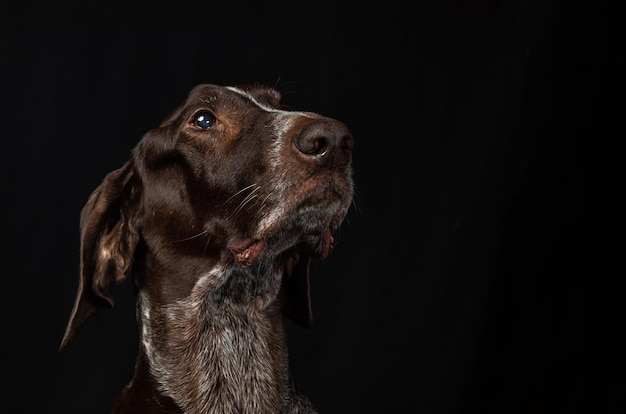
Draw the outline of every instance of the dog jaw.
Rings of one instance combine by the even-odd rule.
[[[312,233],[304,235],[297,245],[303,251],[307,252],[313,257],[319,260],[323,260],[327,258],[333,250],[334,243],[333,231],[329,226],[319,233]],[[245,269],[253,267],[260,259],[262,255],[267,249],[265,248],[267,243],[265,239],[249,239],[247,240],[230,246],[229,249],[235,261],[240,267]]]

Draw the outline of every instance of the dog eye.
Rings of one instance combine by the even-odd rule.
[[[216,120],[215,116],[211,113],[207,111],[202,111],[195,115],[194,120],[193,118],[192,124],[202,129],[209,129],[215,124]]]

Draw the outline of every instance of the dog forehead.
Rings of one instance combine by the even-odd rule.
[[[281,95],[278,91],[272,88],[260,85],[224,86],[209,84],[201,84],[193,88],[188,95],[187,104],[190,105],[201,103],[207,104],[214,103],[239,107],[254,108],[269,112],[279,111]]]

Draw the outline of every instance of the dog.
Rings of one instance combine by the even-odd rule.
[[[78,291],[59,350],[64,350],[84,324],[99,311],[114,306],[113,287],[128,278],[133,280],[140,343],[132,379],[116,396],[111,413],[317,413],[315,406],[298,390],[289,367],[283,315],[305,328],[312,325],[309,285],[310,260],[322,260],[332,252],[335,236],[349,209],[353,198],[352,155],[354,140],[346,124],[315,113],[290,110],[282,104],[279,91],[264,85],[222,86],[202,83],[191,90],[183,103],[167,116],[158,127],[147,132],[130,152],[129,160],[120,168],[109,173],[91,195],[80,213],[80,270]]]

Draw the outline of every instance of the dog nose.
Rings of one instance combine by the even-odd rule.
[[[347,127],[343,124],[337,121],[328,119],[324,119],[313,122],[304,127],[294,140],[294,144],[298,151],[320,166],[331,169],[339,169],[348,165],[351,160],[351,154],[354,143],[353,137]]]

